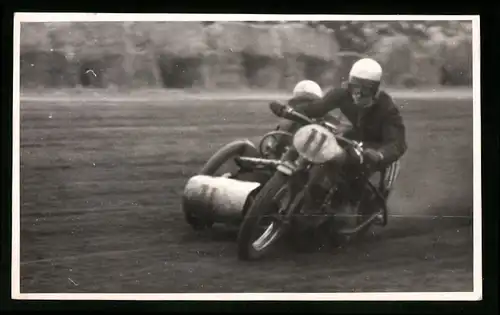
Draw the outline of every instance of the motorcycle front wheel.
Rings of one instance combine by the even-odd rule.
[[[291,197],[288,188],[288,176],[277,171],[262,188],[256,196],[253,202],[246,213],[243,221],[240,227],[237,243],[238,247],[238,258],[241,260],[256,260],[262,258],[269,252],[284,233],[285,227],[281,220],[277,217],[280,210],[287,207],[290,202]],[[266,223],[262,233],[258,232],[262,218]]]

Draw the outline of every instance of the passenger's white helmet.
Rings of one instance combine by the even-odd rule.
[[[380,83],[382,79],[382,74],[383,74],[381,65],[376,61],[370,58],[363,58],[354,63],[349,73],[348,88],[353,98],[355,105],[362,107],[368,107],[372,105],[379,92]]]
[[[293,91],[293,97],[295,97],[305,95],[313,95],[319,98],[323,98],[323,92],[321,88],[316,82],[309,80],[303,80],[299,82],[298,82],[294,88]]]

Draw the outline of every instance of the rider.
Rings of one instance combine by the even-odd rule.
[[[380,190],[384,197],[388,197],[399,171],[399,159],[403,156],[407,149],[405,125],[399,110],[388,93],[380,89],[380,85],[382,77],[382,68],[379,63],[370,58],[363,58],[354,63],[350,70],[347,85],[339,88],[335,88],[329,91],[320,99],[309,102],[303,102],[296,104],[290,104],[295,110],[312,118],[318,118],[323,117],[331,111],[338,108],[353,125],[353,129],[344,135],[350,139],[363,142],[364,154],[364,163],[362,167],[357,167],[355,163],[347,163],[346,173],[351,181],[350,189],[351,195],[350,201],[347,205],[349,211],[356,209],[361,199],[361,193],[364,183],[363,179],[378,171],[381,172]]]

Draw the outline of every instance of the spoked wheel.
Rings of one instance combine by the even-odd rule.
[[[287,184],[288,179],[286,175],[280,173],[276,173],[257,194],[253,203],[246,214],[240,229],[238,237],[238,257],[242,260],[256,260],[261,258],[272,249],[279,239],[284,233],[287,226],[283,219],[283,211],[288,208],[291,198],[289,187]]]
[[[238,172],[239,166],[235,163],[234,158],[241,156],[257,156],[258,152],[251,142],[243,140],[238,140],[227,144],[217,151],[205,164],[200,171],[199,175],[219,176],[232,177]],[[191,225],[194,230],[202,230],[213,226],[214,222],[208,219],[197,217],[188,212],[184,212],[186,222]]]

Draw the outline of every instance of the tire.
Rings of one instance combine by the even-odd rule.
[[[202,168],[198,174],[203,175],[214,176],[223,165],[236,156],[253,156],[258,155],[258,152],[254,145],[248,140],[236,140],[225,145],[212,155]],[[195,230],[203,230],[212,227],[214,223],[212,220],[196,217],[187,212],[184,212],[184,216],[187,223]]]
[[[237,140],[227,144],[218,150],[205,164],[198,174],[203,175],[213,175],[227,162],[233,158],[237,156],[250,156],[255,157],[259,156],[258,150],[256,148],[250,141],[246,140]]]
[[[259,192],[256,196],[254,201],[248,210],[242,223],[240,226],[237,243],[238,247],[238,258],[241,260],[258,260],[265,256],[274,246],[278,240],[284,233],[284,228],[282,225],[276,229],[276,236],[262,249],[258,250],[253,247],[253,241],[252,239],[254,230],[260,218],[272,204],[272,199],[282,188],[288,182],[288,177],[280,172],[276,172],[273,176]]]

